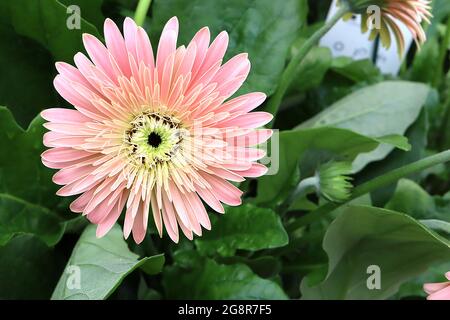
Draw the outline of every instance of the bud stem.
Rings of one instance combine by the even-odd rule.
[[[354,188],[351,196],[347,201],[340,203],[336,203],[330,202],[307,214],[297,219],[287,227],[288,231],[293,231],[327,215],[330,212],[354,199],[388,185],[393,183],[404,177],[406,177],[414,173],[419,172],[436,165],[450,161],[450,150],[448,150],[393,170],[387,173],[360,185],[358,187]]]
[[[265,110],[270,113],[275,117],[283,98],[293,79],[298,66],[304,59],[309,52],[330,29],[346,14],[349,12],[349,6],[347,2],[343,2],[338,11],[325,25],[315,32],[303,45],[297,53],[291,60],[283,73],[279,84],[274,95],[270,100]],[[274,119],[272,120],[268,127],[272,127]]]
[[[282,215],[287,212],[290,207],[294,202],[298,198],[307,194],[311,192],[319,189],[319,178],[316,176],[314,176],[301,180],[295,189],[290,193],[288,197],[279,207],[277,211]]]
[[[142,26],[143,25],[149,8],[151,3],[151,0],[139,0],[139,2],[136,9],[134,19],[136,23],[138,26]]]

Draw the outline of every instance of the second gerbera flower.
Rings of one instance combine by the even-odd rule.
[[[391,35],[395,37],[399,53],[401,56],[406,47],[404,35],[399,25],[399,22],[403,23],[411,33],[419,48],[426,41],[426,36],[422,24],[423,21],[430,23],[431,13],[431,1],[427,0],[340,0],[348,3],[352,11],[362,14],[361,28],[364,33],[371,29],[370,39],[375,39],[377,35],[380,35],[381,44],[386,48],[390,48],[392,40]],[[377,6],[380,11],[371,11],[372,6]],[[380,25],[374,26],[372,22],[378,21]],[[379,13],[379,17],[375,16]]]
[[[57,63],[58,74],[54,82],[56,90],[78,110],[54,108],[43,111],[41,116],[49,122],[44,125],[51,131],[44,135],[44,144],[51,148],[42,154],[42,162],[50,168],[61,169],[53,177],[54,182],[63,186],[57,193],[62,196],[80,195],[70,206],[72,211],[81,213],[98,226],[97,235],[102,236],[109,231],[125,207],[124,234],[127,238],[132,232],[134,240],[139,244],[145,237],[150,212],[161,236],[164,228],[175,243],[179,238],[178,226],[190,240],[194,234],[201,235],[201,228],[210,228],[209,218],[202,200],[217,212],[225,212],[221,204],[240,205],[242,192],[228,181],[243,181],[245,177],[257,177],[266,173],[266,167],[255,162],[264,156],[264,152],[252,147],[271,138],[271,130],[254,130],[272,120],[270,113],[250,112],[265,100],[264,93],[251,93],[226,101],[242,84],[250,71],[250,63],[246,54],[237,55],[222,66],[222,60],[228,44],[228,34],[223,32],[210,44],[210,34],[208,28],[201,29],[187,47],[176,47],[179,23],[175,17],[168,21],[162,33],[155,60],[150,41],[145,31],[128,18],[124,21],[124,37],[111,19],[105,22],[106,47],[92,35],[84,35],[83,40],[90,59],[81,53],[75,55],[76,68],[66,63]]]

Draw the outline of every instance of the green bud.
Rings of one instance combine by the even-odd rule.
[[[337,202],[342,202],[348,199],[351,195],[351,191],[353,187],[350,181],[353,179],[350,176],[352,169],[351,163],[345,162],[329,162],[329,163],[322,165],[317,172],[316,175],[319,181],[319,190],[320,194],[330,201]]]

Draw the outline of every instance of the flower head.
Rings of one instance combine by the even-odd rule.
[[[427,299],[430,300],[450,300],[450,275],[450,271],[445,274],[446,277],[449,281],[440,283],[432,283],[424,284],[424,290],[428,295]]]
[[[390,34],[394,35],[399,54],[400,56],[405,50],[405,38],[399,25],[399,21],[405,25],[411,33],[418,47],[425,42],[426,36],[423,28],[421,24],[423,20],[430,24],[431,12],[431,1],[427,0],[346,0],[353,12],[362,14],[361,30],[364,33],[370,30],[370,39],[373,40],[380,34],[381,43],[386,49],[390,48],[392,40]],[[374,22],[377,22],[376,14],[379,14],[379,26],[374,26]],[[373,6],[379,7],[379,12],[372,10]]]
[[[316,174],[318,178],[317,190],[326,198],[331,201],[336,202],[342,202],[346,200],[350,197],[353,186],[350,181],[352,179],[349,176],[351,173],[352,168],[351,163],[345,162],[330,162],[321,166]]]
[[[42,117],[48,121],[45,126],[49,131],[44,136],[44,144],[50,148],[42,154],[42,163],[51,168],[60,169],[53,177],[54,182],[64,186],[56,193],[61,196],[80,195],[70,206],[71,211],[82,213],[97,226],[97,237],[107,234],[125,207],[124,236],[128,237],[131,233],[138,244],[144,239],[150,214],[161,237],[164,227],[173,241],[179,241],[179,228],[191,240],[194,233],[201,236],[202,228],[210,229],[210,222],[203,202],[217,212],[225,212],[222,203],[233,206],[240,205],[242,192],[229,181],[241,182],[246,177],[257,177],[266,173],[267,168],[257,162],[265,153],[254,147],[270,138],[272,130],[254,129],[270,122],[272,115],[262,112],[250,112],[265,100],[264,93],[250,93],[229,100],[246,79],[250,69],[250,63],[246,54],[240,54],[221,65],[228,43],[227,32],[220,33],[211,44],[209,28],[202,28],[187,46],[176,47],[178,32],[178,20],[174,17],[164,26],[155,58],[147,33],[130,19],[125,19],[123,36],[112,20],[105,20],[104,29],[106,46],[93,36],[85,34],[82,38],[90,59],[78,52],[74,58],[76,67],[65,63],[55,64],[59,73],[54,80],[55,88],[76,110],[58,108],[43,110]]]

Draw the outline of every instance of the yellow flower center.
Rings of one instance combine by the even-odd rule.
[[[125,131],[124,139],[124,143],[130,162],[135,165],[144,166],[149,169],[153,168],[157,165],[171,160],[176,153],[179,152],[183,139],[188,132],[182,126],[180,122],[176,117],[152,112],[145,112],[135,117],[131,122],[129,129]]]

